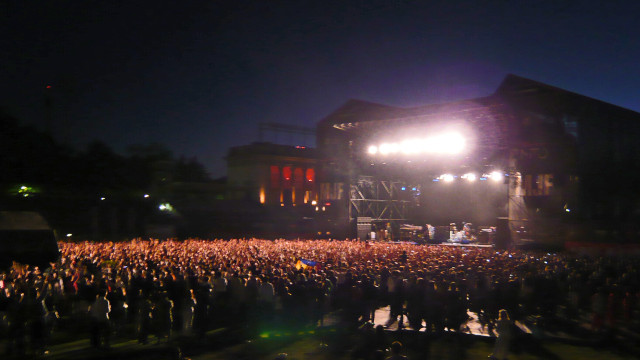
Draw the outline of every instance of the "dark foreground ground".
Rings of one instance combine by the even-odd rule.
[[[186,358],[195,359],[276,359],[281,354],[287,354],[287,359],[307,359],[311,360],[340,359],[352,359],[351,350],[355,343],[352,336],[347,335],[338,329],[325,329],[329,332],[323,341],[317,331],[312,330],[301,333],[288,333],[274,334],[266,338],[259,338],[251,340],[242,340],[225,329],[218,329],[207,334],[206,339],[199,340],[189,339],[174,339],[168,343],[141,345],[133,341],[114,342],[110,349],[90,349],[88,338],[59,344],[51,347],[49,354],[40,358],[52,359],[180,359],[179,354]],[[406,345],[404,353],[411,359],[485,359],[491,353],[494,339],[470,335],[447,334],[437,337],[428,338],[406,331],[388,333],[389,340],[400,340]],[[638,359],[635,355],[607,343],[573,344],[561,341],[549,340],[534,346],[530,343],[519,344],[520,349],[515,349],[508,359]]]
[[[108,349],[91,348],[88,333],[77,333],[52,339],[47,353],[38,355],[29,351],[23,356],[0,354],[0,359],[50,359],[54,360],[97,359],[155,359],[159,360],[190,359],[306,359],[310,360],[353,359],[354,350],[358,348],[362,340],[359,329],[349,329],[336,321],[328,321],[325,327],[309,327],[302,329],[274,329],[220,328],[207,332],[204,337],[198,338],[191,334],[174,336],[169,340],[158,343],[153,336],[145,346],[127,336],[114,336]],[[583,338],[544,335],[543,337],[522,332],[514,343],[509,359],[614,359],[639,359],[638,343],[614,336],[590,335]],[[400,341],[406,346],[403,353],[413,360],[422,359],[436,360],[445,359],[486,359],[491,352],[496,337],[465,332],[448,332],[438,335],[404,329],[398,332],[396,323],[385,332],[385,342]],[[0,340],[0,348],[4,349],[4,341]],[[385,352],[384,357],[388,357],[391,353]]]

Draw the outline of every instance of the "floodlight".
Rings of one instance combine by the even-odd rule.
[[[390,153],[390,149],[389,144],[384,143],[380,145],[379,150],[379,151],[382,155],[386,155]]]
[[[450,174],[445,174],[440,177],[446,182],[452,182],[454,180],[454,176]]]
[[[476,174],[472,173],[467,173],[461,176],[461,177],[467,180],[467,181],[474,182],[477,178]]]
[[[503,180],[503,176],[504,176],[501,172],[497,171],[495,171],[491,173],[489,177],[493,180],[497,182]]]
[[[402,142],[401,147],[401,151],[405,154],[415,154],[420,152],[421,150],[421,146],[420,141],[415,139],[410,139],[412,140],[406,140]]]
[[[442,154],[456,154],[461,153],[464,149],[466,144],[466,140],[460,133],[454,132],[449,132],[422,138],[412,138],[403,140],[399,142],[382,143],[377,146],[373,145],[368,147],[368,153],[374,155],[379,153],[382,155],[401,153],[408,155],[423,153]]]

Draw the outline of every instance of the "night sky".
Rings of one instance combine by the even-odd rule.
[[[53,132],[57,139],[81,149],[93,139],[101,140],[123,154],[127,144],[165,143],[177,156],[197,157],[215,178],[226,175],[224,157],[229,147],[258,141],[258,122],[273,122],[312,127],[351,97],[396,106],[414,106],[490,95],[509,72],[640,112],[640,1],[486,1],[343,0],[339,1],[169,1],[5,0],[0,3],[0,107],[25,123],[44,127],[46,86],[51,85]],[[287,137],[275,138],[272,133],[266,140],[288,141]]]

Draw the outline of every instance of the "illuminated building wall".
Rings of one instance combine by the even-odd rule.
[[[265,143],[255,143],[248,145],[231,148],[227,157],[228,167],[228,187],[232,199],[254,201],[269,206],[298,206],[310,203],[311,200],[317,200],[318,195],[316,181],[316,161],[314,149],[309,148]]]

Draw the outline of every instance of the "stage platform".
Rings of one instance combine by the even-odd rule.
[[[492,244],[477,244],[471,243],[467,244],[455,243],[442,243],[438,244],[434,244],[437,245],[441,246],[460,247],[469,247],[488,248],[492,248],[495,246]]]
[[[396,331],[400,330],[405,331],[415,331],[409,325],[408,319],[406,315],[403,315],[402,322],[398,321],[399,318],[394,321],[390,321],[390,306],[386,306],[377,309],[375,313],[375,317],[373,322],[375,326],[381,325],[388,331]],[[480,323],[476,313],[468,311],[468,319],[460,328],[455,330],[449,330],[465,334],[486,337],[493,337],[497,336],[495,330],[490,333],[487,327],[483,327]],[[340,322],[339,317],[330,314],[325,317],[324,326],[336,326]],[[516,320],[515,325],[519,327],[523,332],[531,334],[531,330],[524,324]],[[424,332],[425,330],[425,325],[423,321],[422,327],[417,331]]]
[[[413,245],[440,246],[457,247],[468,247],[487,248],[491,248],[496,247],[492,244],[486,244],[470,243],[466,244],[458,243],[450,243],[446,242],[440,243],[423,243],[407,241],[372,241],[375,243],[396,244]]]
[[[454,330],[457,332],[478,336],[487,337],[494,337],[497,335],[494,329],[491,334],[487,327],[483,327],[478,320],[477,314],[468,310],[468,320],[462,325],[460,329]],[[390,307],[387,306],[382,308],[377,309],[375,313],[374,326],[380,325],[384,326],[387,331],[397,331],[400,326],[400,322],[396,320],[397,321],[389,322]],[[407,315],[403,315],[402,330],[413,331],[413,329],[409,325]],[[520,328],[523,332],[531,334],[531,330],[524,324],[516,320],[515,325]],[[423,326],[419,331],[424,333],[425,330],[423,321]]]

